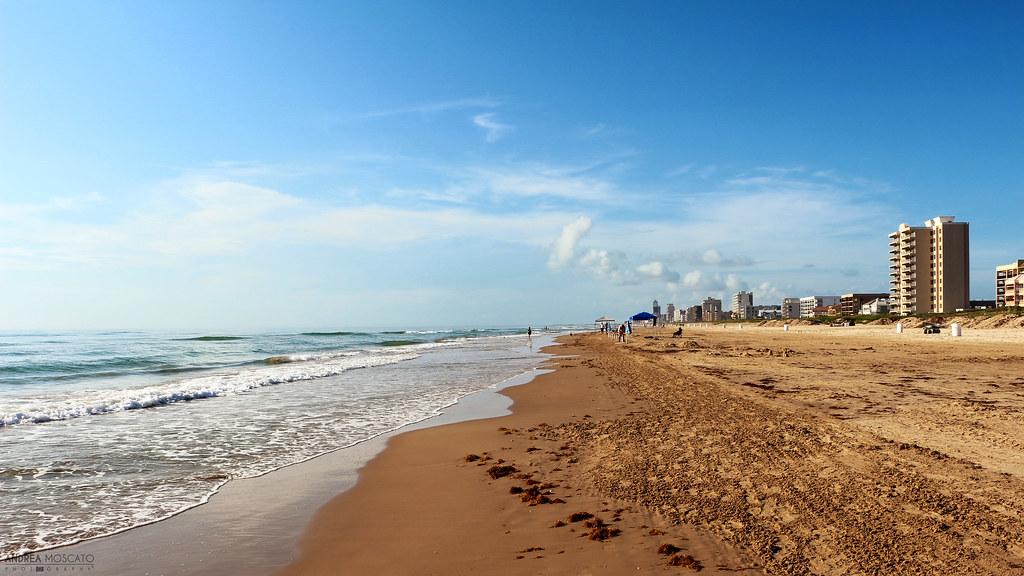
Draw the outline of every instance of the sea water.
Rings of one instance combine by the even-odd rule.
[[[312,332],[246,335],[171,334],[132,332],[76,333],[0,333],[0,559],[116,532],[164,518],[202,503],[229,479],[255,476],[355,443],[430,416],[462,396],[493,385],[536,366],[543,358],[537,351],[539,338],[528,339],[521,329]]]

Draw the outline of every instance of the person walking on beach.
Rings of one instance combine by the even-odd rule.
[[[618,342],[626,342],[626,328],[625,324],[621,324],[618,328]]]

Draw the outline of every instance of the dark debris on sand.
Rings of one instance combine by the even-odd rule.
[[[511,465],[495,465],[487,470],[488,475],[493,479],[499,479],[518,472],[518,469]]]

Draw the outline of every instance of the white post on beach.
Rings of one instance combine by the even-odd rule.
[[[903,326],[902,322],[897,322],[896,327],[896,333],[900,335],[903,331]]]
[[[958,337],[962,336],[962,328],[960,323],[953,323],[951,326],[951,335],[954,337]]]
[[[783,329],[783,331],[788,332],[790,329],[790,325],[788,324],[784,324]]]

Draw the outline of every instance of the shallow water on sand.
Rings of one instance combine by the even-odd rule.
[[[74,335],[15,337],[0,334],[0,394],[0,497],[6,514],[0,516],[0,558],[112,533],[166,517],[201,503],[229,479],[256,476],[431,416],[463,395],[488,387],[539,364],[539,342],[514,333],[468,335],[359,333],[330,336],[298,336],[308,349],[279,336],[236,339],[172,340],[165,336],[116,334],[115,339],[138,341],[130,354],[122,354],[120,372],[106,377],[95,374],[111,371],[110,351],[116,344],[94,341],[71,352],[61,349],[61,340],[75,340]],[[82,372],[78,377],[61,378],[58,370]],[[316,343],[320,338],[346,338],[346,342]],[[41,359],[49,349],[48,366],[23,358]],[[12,349],[22,352],[22,361],[5,353]],[[194,348],[225,346],[208,352]]]

